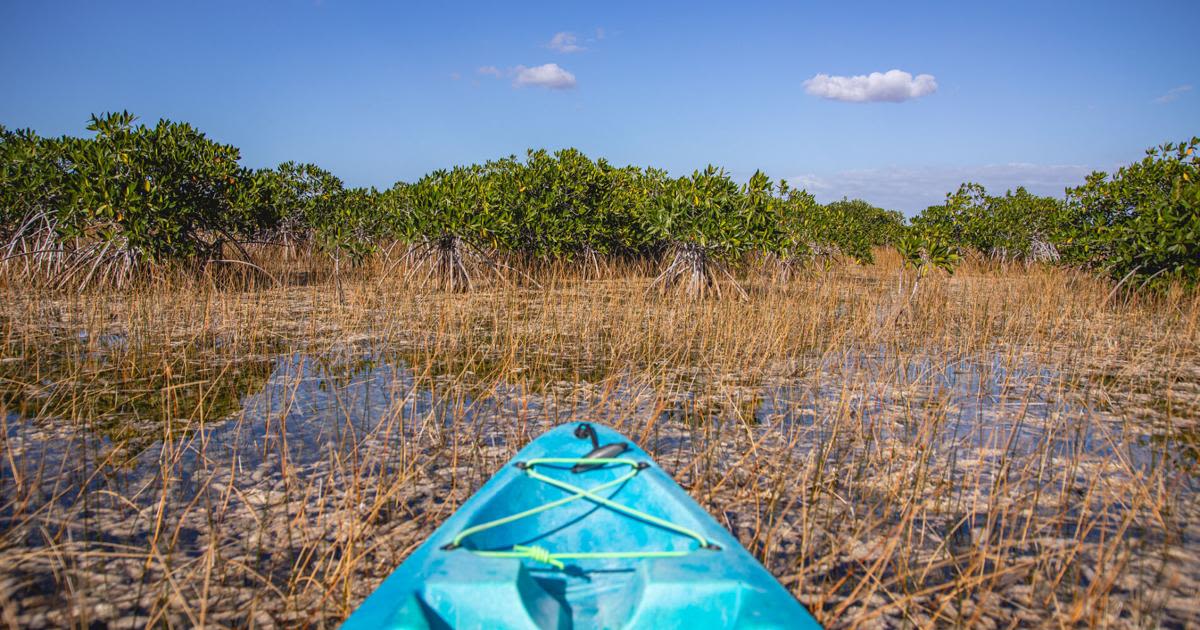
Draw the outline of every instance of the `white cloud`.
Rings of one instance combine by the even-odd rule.
[[[579,52],[586,49],[578,44],[576,35],[569,32],[557,32],[548,43],[547,47],[553,50],[564,53],[570,53]]]
[[[604,40],[606,36],[606,30],[602,27],[597,27],[595,30],[595,38],[597,41]]]
[[[503,74],[496,66],[486,65],[487,66],[482,66],[477,69],[477,73],[481,75],[490,75],[495,77],[499,77]]]
[[[976,182],[984,185],[991,194],[999,194],[1023,186],[1033,194],[1062,197],[1066,188],[1081,185],[1088,174],[1095,170],[1113,170],[1109,167],[1019,163],[955,167],[883,168],[854,170],[823,174],[807,173],[787,178],[792,186],[806,189],[822,202],[834,201],[845,197],[862,199],[884,208],[899,210],[910,216],[929,206],[939,204],[963,182]]]
[[[1172,88],[1162,95],[1153,100],[1158,104],[1165,104],[1176,100],[1188,92],[1193,90],[1193,85],[1186,84]]]
[[[934,76],[927,74],[920,74],[915,77],[909,73],[897,69],[893,69],[883,73],[875,72],[868,75],[844,76],[833,76],[825,74],[818,74],[803,83],[807,93],[827,99],[849,102],[900,102],[921,97],[935,92],[938,87]]]
[[[545,87],[551,89],[568,89],[576,87],[576,79],[573,74],[554,63],[550,63],[535,67],[529,68],[523,66],[517,66],[515,70],[516,75],[512,84],[517,87],[534,86]]]

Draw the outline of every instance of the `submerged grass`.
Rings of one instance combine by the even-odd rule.
[[[745,299],[685,301],[653,289],[653,270],[634,263],[599,270],[527,269],[465,294],[406,284],[407,270],[381,259],[334,283],[316,262],[301,276],[287,260],[250,288],[228,279],[168,280],[121,296],[57,294],[5,287],[0,327],[0,620],[11,626],[328,626],[337,624],[427,535],[523,444],[554,424],[585,419],[610,424],[636,439],[825,623],[833,627],[1114,625],[1183,627],[1200,623],[1200,521],[1196,469],[1200,387],[1200,296],[1178,292],[1150,297],[1113,293],[1112,284],[1059,268],[966,265],[954,276],[923,279],[915,300],[896,254],[879,251],[875,267],[846,265],[781,280],[739,278]]]

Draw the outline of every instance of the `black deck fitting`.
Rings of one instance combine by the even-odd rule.
[[[589,423],[583,422],[576,427],[574,434],[578,439],[590,438],[594,450],[598,450],[600,447],[597,435],[594,428]]]

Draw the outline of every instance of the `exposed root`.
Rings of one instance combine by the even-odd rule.
[[[1027,260],[1031,262],[1057,262],[1061,259],[1061,255],[1056,247],[1041,235],[1034,235],[1031,239]]]
[[[433,285],[450,292],[463,292],[473,290],[488,270],[501,277],[500,265],[488,254],[470,244],[467,240],[455,235],[444,235],[435,239],[430,239],[411,248],[405,257],[411,264],[405,276],[406,281]]]
[[[718,298],[722,296],[721,286],[717,278],[718,274],[724,275],[743,299],[748,297],[725,266],[715,259],[702,247],[690,243],[677,245],[671,249],[671,261],[666,268],[650,285],[650,289],[660,288],[664,292],[675,289],[692,299],[703,299],[710,295]]]
[[[578,261],[582,268],[584,277],[590,279],[596,279],[603,276],[608,267],[607,263],[599,254],[596,250],[589,246],[585,246],[579,255]]]

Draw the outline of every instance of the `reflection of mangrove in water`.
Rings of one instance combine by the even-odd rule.
[[[48,379],[55,379],[55,386],[41,392],[8,390],[5,402],[5,452],[13,455],[12,465],[0,466],[0,480],[41,478],[49,496],[77,501],[78,491],[64,492],[63,485],[92,490],[118,483],[123,488],[159,474],[166,450],[181,479],[189,479],[197,466],[236,460],[239,467],[253,468],[269,457],[285,456],[295,465],[309,464],[335,453],[348,453],[382,423],[399,421],[471,424],[485,410],[489,416],[515,417],[530,407],[499,409],[496,385],[485,400],[477,400],[463,387],[440,386],[445,377],[432,377],[419,386],[413,369],[366,356],[344,357],[289,354],[266,360],[249,360],[206,371],[211,381],[197,379],[201,372],[194,370],[185,373],[128,367],[120,371],[119,383],[104,368],[88,379],[70,379],[59,373],[43,372]],[[195,409],[191,416],[181,415],[182,409]],[[84,394],[88,386],[100,390]]]
[[[1092,408],[1085,394],[1052,370],[1027,362],[1008,359],[938,361],[928,356],[899,357],[858,352],[811,358],[790,367],[791,376],[747,378],[739,375],[710,375],[699,369],[668,370],[651,379],[627,372],[613,376],[600,367],[564,360],[534,373],[480,358],[430,361],[427,355],[350,346],[317,355],[294,353],[207,366],[180,361],[186,370],[163,369],[163,353],[107,366],[100,352],[95,360],[52,360],[68,351],[60,347],[42,355],[36,388],[23,384],[13,361],[4,365],[7,449],[19,455],[27,470],[52,470],[94,483],[96,469],[122,467],[155,475],[164,436],[185,444],[201,426],[206,458],[224,457],[253,468],[268,454],[282,452],[297,465],[355,449],[357,440],[387,421],[402,427],[464,425],[485,433],[490,425],[550,415],[553,423],[582,419],[614,424],[630,418],[664,420],[692,427],[733,422],[762,431],[806,431],[805,439],[794,445],[801,453],[820,446],[838,419],[851,419],[878,440],[937,440],[945,448],[1001,450],[1011,455],[1033,452],[1049,439],[1054,454],[1086,453],[1104,457],[1120,441],[1139,465],[1153,465],[1160,457],[1185,466],[1195,464],[1197,448],[1194,434],[1149,432],[1127,442],[1119,439],[1126,426]],[[196,458],[186,450],[177,462],[183,476]],[[561,377],[584,373],[597,380],[569,381]],[[519,382],[496,379],[502,373]],[[182,347],[173,356],[188,356]]]
[[[111,447],[117,447],[130,458],[169,436],[180,438],[204,423],[222,421],[240,408],[246,392],[261,389],[275,362],[270,358],[207,359],[196,349],[212,345],[196,339],[192,344],[143,354],[130,352],[115,360],[111,351],[90,350],[85,337],[81,343],[62,342],[40,350],[31,362],[10,360],[0,364],[0,405],[8,412],[10,436],[16,429],[49,435],[75,428]]]

